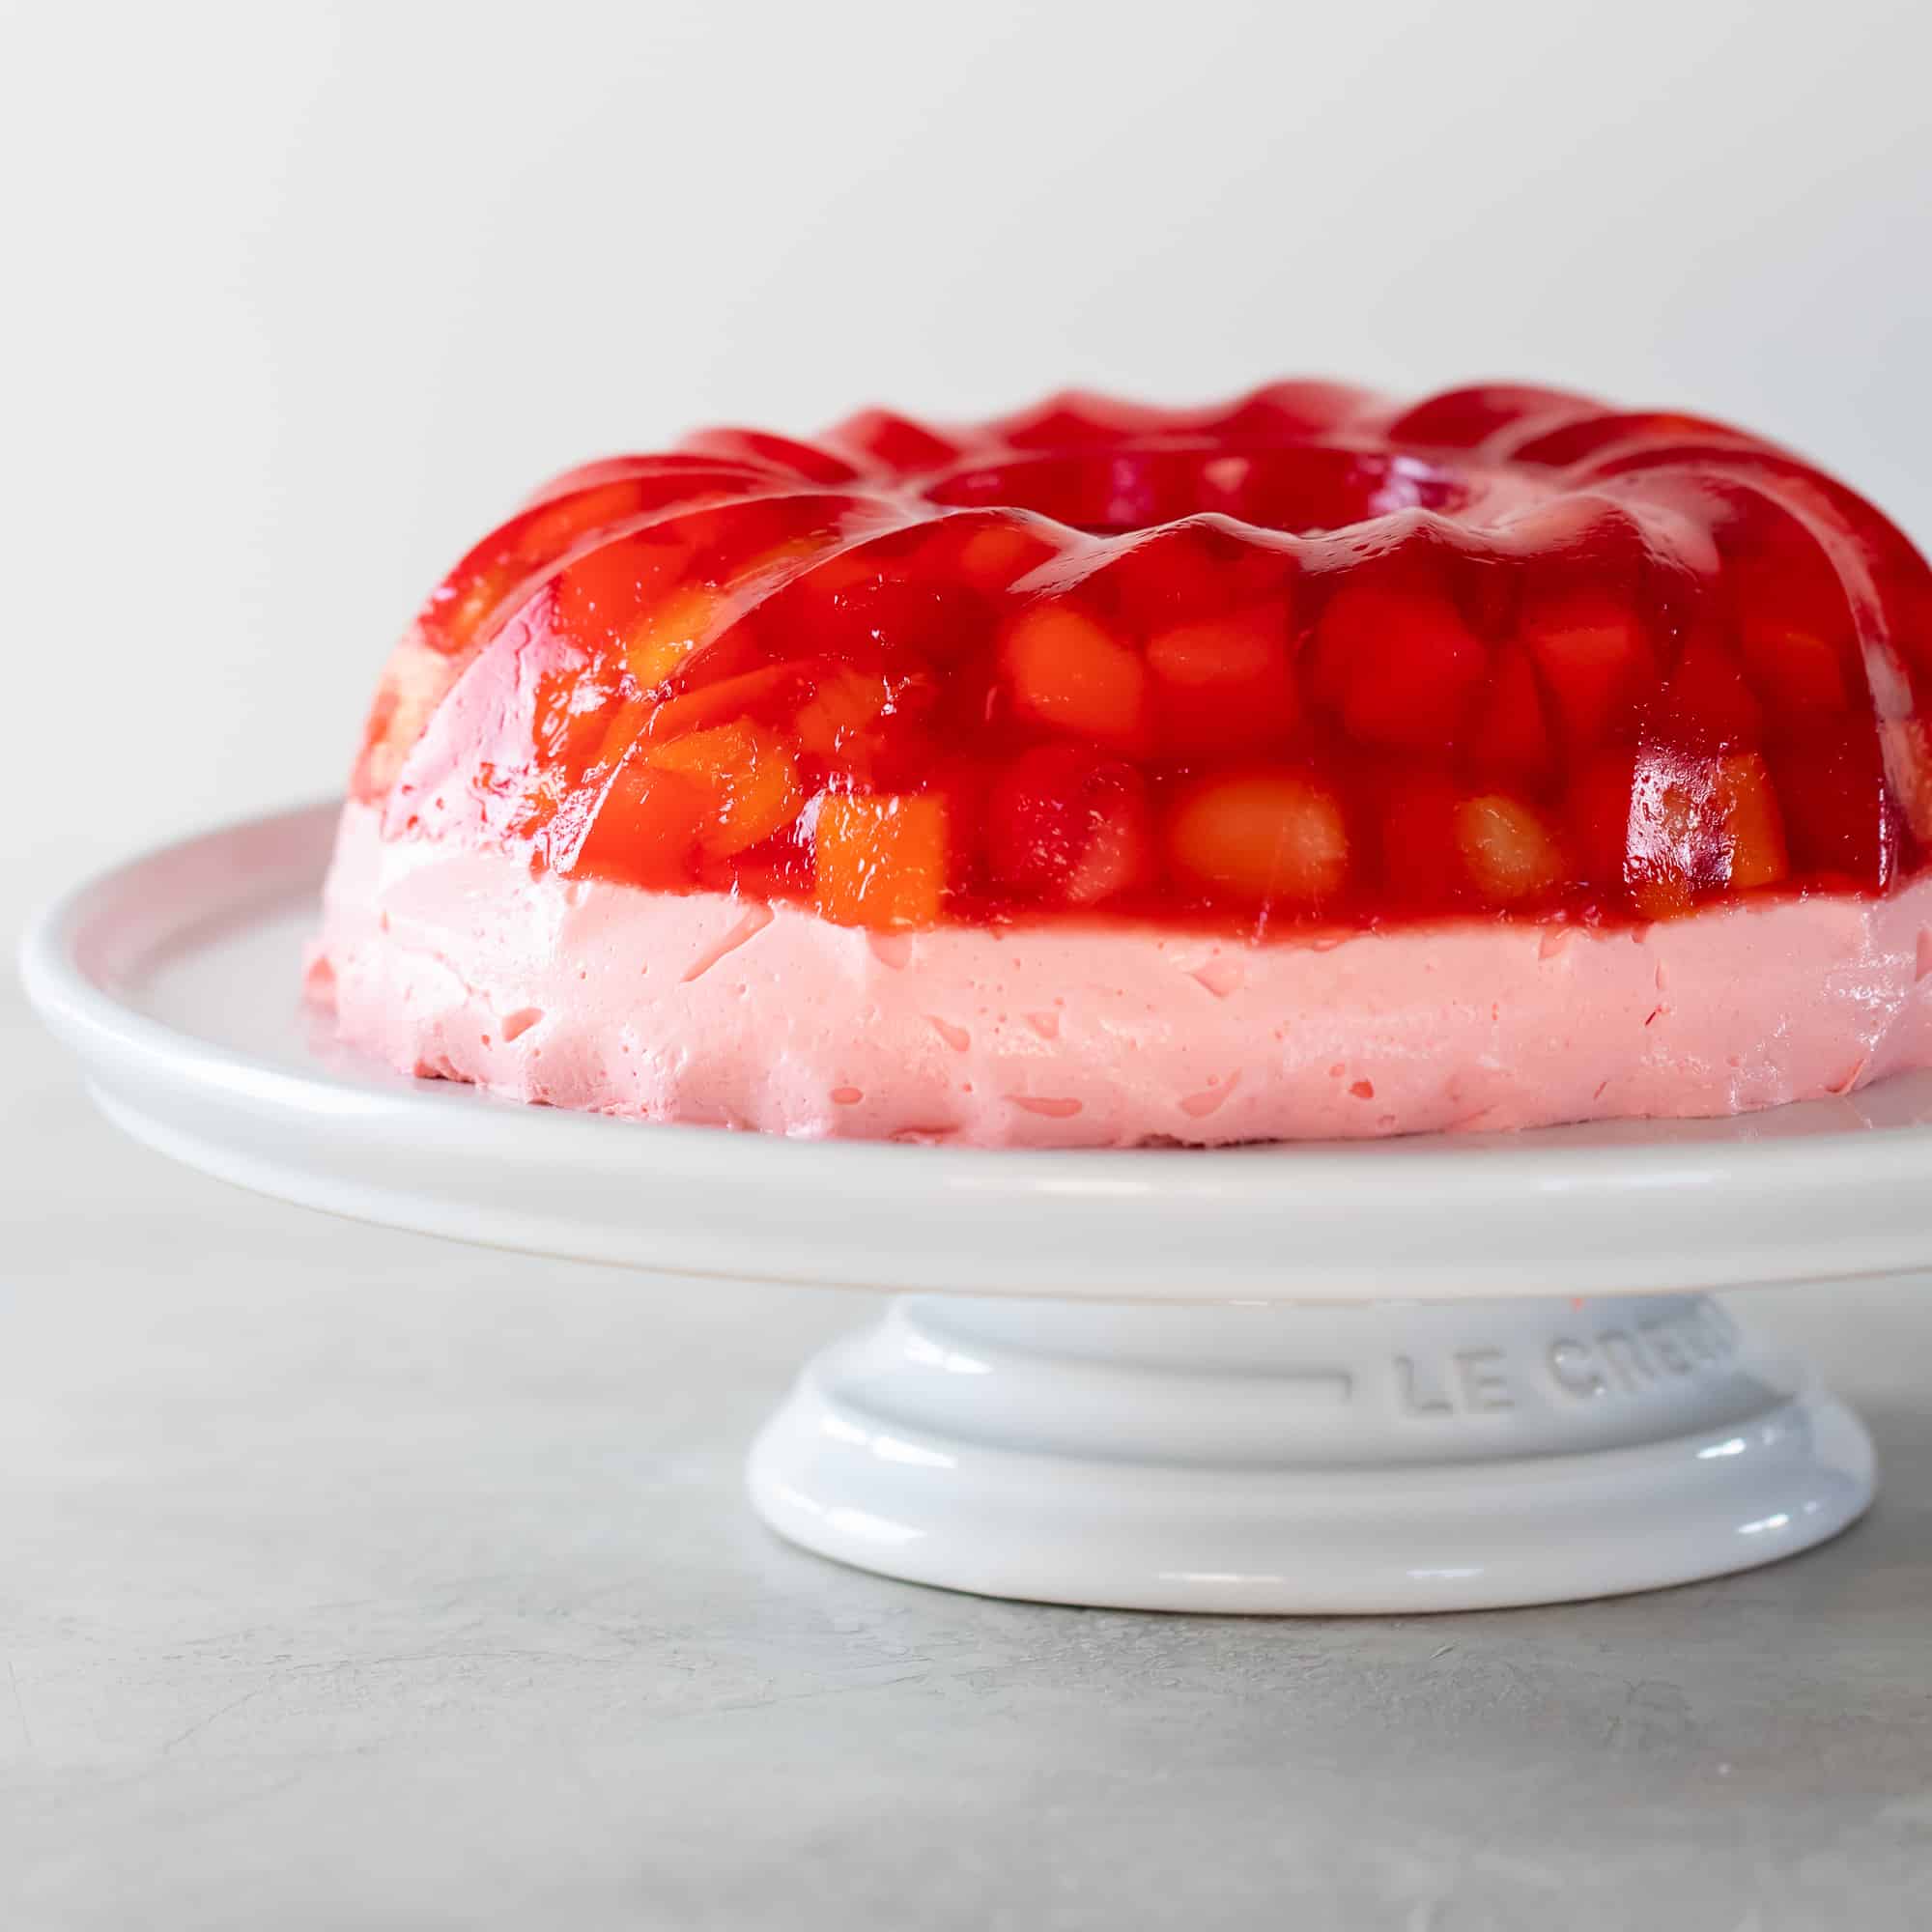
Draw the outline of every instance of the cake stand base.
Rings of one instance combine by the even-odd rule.
[[[898,1298],[871,1327],[822,1351],[753,1448],[748,1474],[754,1505],[773,1529],[808,1548],[890,1577],[995,1596],[1099,1606],[1222,1612],[1416,1612],[1528,1605],[1630,1592],[1744,1570],[1831,1538],[1864,1511],[1874,1492],[1872,1445],[1859,1419],[1799,1368],[1751,1340],[1710,1296],[1673,1294],[1608,1298],[1345,1304],[1124,1305],[921,1295]]]
[[[1083,1605],[1220,1611],[1414,1611],[1523,1604],[1634,1590],[1743,1569],[1818,1543],[1855,1519],[1872,1495],[1871,1447],[1857,1420],[1805,1376],[1739,1334],[1711,1290],[1918,1271],[1932,1260],[1932,1068],[1841,1096],[1736,1120],[1622,1122],[1513,1135],[1421,1135],[1354,1145],[1026,1151],[808,1141],[639,1123],[502,1103],[447,1082],[415,1082],[340,1051],[295,998],[337,815],[328,804],[244,823],[142,856],[75,890],[36,922],[21,954],[27,989],[112,1118],[142,1141],[213,1175],[296,1203],[415,1232],[674,1276],[921,1292],[815,1362],[753,1453],[751,1487],[765,1520],[797,1542],[872,1571],[966,1590]]]

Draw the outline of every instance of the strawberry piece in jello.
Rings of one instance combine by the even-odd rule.
[[[1092,906],[1145,886],[1154,866],[1151,821],[1144,779],[1134,765],[1075,746],[1038,746],[994,778],[987,802],[987,863],[994,885],[1019,898],[1047,905]]]
[[[1417,749],[1446,746],[1461,737],[1471,702],[1488,676],[1490,655],[1446,596],[1427,589],[1344,582],[1322,611],[1314,642],[1315,690],[1335,709],[1348,735],[1365,747]]]

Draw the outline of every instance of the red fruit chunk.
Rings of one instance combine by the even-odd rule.
[[[1372,746],[1418,749],[1447,745],[1459,735],[1471,699],[1488,673],[1488,651],[1441,596],[1347,583],[1331,598],[1319,622],[1315,645],[1316,690],[1338,709],[1345,728],[1359,742]]]
[[[1887,779],[1876,724],[1868,718],[1849,724],[1834,724],[1768,749],[1767,758],[1784,806],[1793,861],[1801,871],[1822,874],[1874,888],[1886,887],[1895,875],[1900,854],[1901,812]]]
[[[891,574],[867,566],[862,553],[846,553],[827,566],[812,569],[799,580],[781,600],[774,600],[772,618],[791,650],[838,658],[869,667],[895,663],[912,668],[922,660],[938,666],[986,645],[997,624],[997,615],[980,591],[952,582]]]
[[[1653,717],[1654,727],[1678,744],[1713,750],[1757,743],[1763,729],[1763,710],[1747,682],[1737,659],[1713,636],[1699,633],[1687,639],[1677,666],[1666,682]]]
[[[1521,617],[1521,637],[1539,669],[1564,741],[1573,751],[1597,746],[1620,734],[1634,723],[1638,700],[1654,686],[1657,665],[1649,638],[1638,614],[1612,593],[1585,588],[1569,588],[1526,599]]]
[[[1555,753],[1535,668],[1524,647],[1512,643],[1496,655],[1489,686],[1477,703],[1469,734],[1469,763],[1475,772],[1540,784],[1554,770]]]
[[[1399,902],[1418,910],[1435,910],[1457,898],[1464,882],[1464,866],[1456,835],[1456,812],[1460,800],[1459,786],[1445,771],[1406,769],[1378,776],[1374,790],[1379,802],[1379,827],[1383,880]]]
[[[991,879],[1016,895],[1037,902],[1082,906],[1097,904],[1146,884],[1152,867],[1151,829],[1144,781],[1133,765],[1102,758],[1076,747],[1044,746],[1028,753],[993,781],[986,804],[986,851]]]
[[[1743,633],[1744,661],[1753,682],[1779,710],[1796,719],[1842,711],[1849,707],[1851,685],[1840,647],[1830,636],[1766,615],[1746,623]]]
[[[1210,895],[1262,906],[1279,902],[1291,907],[1317,904],[1341,893],[1350,872],[1350,840],[1341,805],[1328,789],[1298,774],[1264,772],[1205,781],[1186,789],[1169,814],[1165,838],[1168,861],[1178,877]]]
[[[819,914],[835,923],[882,929],[931,924],[940,918],[947,884],[948,839],[947,816],[943,801],[927,796],[830,794],[821,800],[813,834],[815,902]]]
[[[1579,875],[1595,889],[1595,896],[1606,909],[1621,910],[1625,898],[1638,760],[1634,748],[1605,753],[1585,761],[1575,773],[1566,791],[1563,815],[1571,850],[1576,856]]]
[[[691,865],[712,803],[706,785],[693,776],[656,768],[640,755],[635,755],[613,774],[569,868],[572,874],[661,890],[683,890],[691,884]]]

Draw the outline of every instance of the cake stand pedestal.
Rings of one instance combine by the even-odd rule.
[[[424,1233],[683,1276],[901,1290],[869,1327],[819,1354],[751,1452],[752,1500],[776,1530],[810,1548],[888,1575],[1002,1596],[1144,1608],[1313,1612],[1437,1610],[1628,1592],[1745,1568],[1810,1547],[1852,1522],[1872,1497],[1872,1450],[1861,1423],[1803,1370],[1741,1332],[1713,1289],[1913,1270],[1932,1262],[1932,1076],[1909,1075],[1859,1095],[1729,1122],[1650,1123],[1343,1146],[1049,1153],[792,1142],[528,1109],[376,1069],[332,1048],[295,996],[333,816],[316,806],[156,851],[76,891],[36,923],[22,957],[29,990],[112,1120],[148,1144],[225,1179],[313,1207]]]
[[[1872,1497],[1871,1444],[1857,1417],[1790,1363],[1751,1342],[1709,1296],[1661,1296],[1350,1306],[1146,1307],[902,1296],[868,1329],[821,1352],[753,1449],[752,1497],[774,1528],[823,1554],[915,1580],[1004,1596],[1143,1608],[1339,1612],[1446,1609],[1613,1594],[1740,1569],[1816,1544],[1856,1519]]]

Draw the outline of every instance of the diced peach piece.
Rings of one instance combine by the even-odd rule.
[[[1638,764],[1628,823],[1625,875],[1645,910],[1662,917],[1658,909],[1689,910],[1699,888],[1718,884],[1720,871],[1715,836],[1719,815],[1714,807],[1711,775],[1689,761],[1683,767]]]
[[[650,746],[644,754],[646,763],[656,770],[677,773],[706,787],[713,807],[698,841],[711,856],[727,857],[761,842],[796,818],[805,802],[795,761],[781,739],[770,729],[743,720]]]
[[[632,745],[641,736],[653,711],[652,699],[632,696],[610,709],[608,724],[591,761],[591,767],[611,767],[619,763]]]
[[[812,698],[800,709],[795,725],[801,750],[823,758],[835,758],[855,735],[874,724],[886,707],[890,692],[884,679],[878,675],[867,676],[843,667],[831,670],[819,683]]]
[[[686,775],[658,769],[635,753],[611,776],[589,827],[566,867],[572,873],[611,879],[657,890],[678,890],[691,885],[691,860],[713,805],[708,788]]]
[[[1780,805],[1767,767],[1759,753],[1747,753],[1712,759],[1690,759],[1675,771],[1639,772],[1630,817],[1628,874],[1642,908],[1654,918],[1688,910],[1700,893],[1719,889],[1746,891],[1776,883],[1788,875],[1789,862]]]
[[[1728,886],[1737,892],[1777,883],[1788,875],[1789,864],[1781,809],[1764,758],[1753,753],[1720,758],[1715,787],[1728,856]]]
[[[816,908],[822,916],[838,923],[879,929],[931,924],[940,918],[947,884],[948,824],[943,801],[916,794],[827,795],[821,799],[813,835]]]
[[[1565,873],[1564,853],[1552,828],[1531,804],[1505,794],[1488,793],[1464,800],[1457,807],[1454,820],[1456,841],[1470,881],[1484,897],[1496,904],[1506,904],[1546,893],[1561,883]]]
[[[778,703],[809,687],[809,668],[794,662],[764,666],[698,686],[658,702],[648,715],[645,735],[655,742],[665,742],[684,734],[742,717],[762,706]]]
[[[1679,874],[1646,876],[1639,878],[1633,888],[1633,898],[1639,913],[1648,921],[1661,922],[1688,916],[1697,909],[1696,895],[1690,882]]]
[[[1133,743],[1145,730],[1148,703],[1148,673],[1139,654],[1117,640],[1100,623],[1060,604],[1042,604],[1024,611],[1007,631],[1002,652],[1005,674],[1018,715],[1067,732],[1117,745]]]
[[[1341,805],[1330,791],[1308,779],[1286,773],[1257,773],[1205,781],[1186,791],[1167,822],[1166,844],[1169,862],[1179,876],[1213,893],[1260,904],[1278,899],[1299,904],[1314,903],[1334,895],[1347,881],[1350,863],[1349,834]]]
[[[637,682],[647,691],[664,683],[705,637],[722,616],[725,599],[717,591],[702,585],[682,586],[649,606],[626,630],[623,640],[625,659]]]
[[[1264,675],[1282,656],[1281,620],[1274,612],[1260,612],[1179,625],[1153,635],[1147,646],[1147,663],[1157,678],[1181,688],[1239,686]]]
[[[832,550],[833,541],[819,531],[806,535],[783,539],[741,562],[734,562],[729,572],[734,587],[769,588],[802,573],[805,567],[813,566]]]

